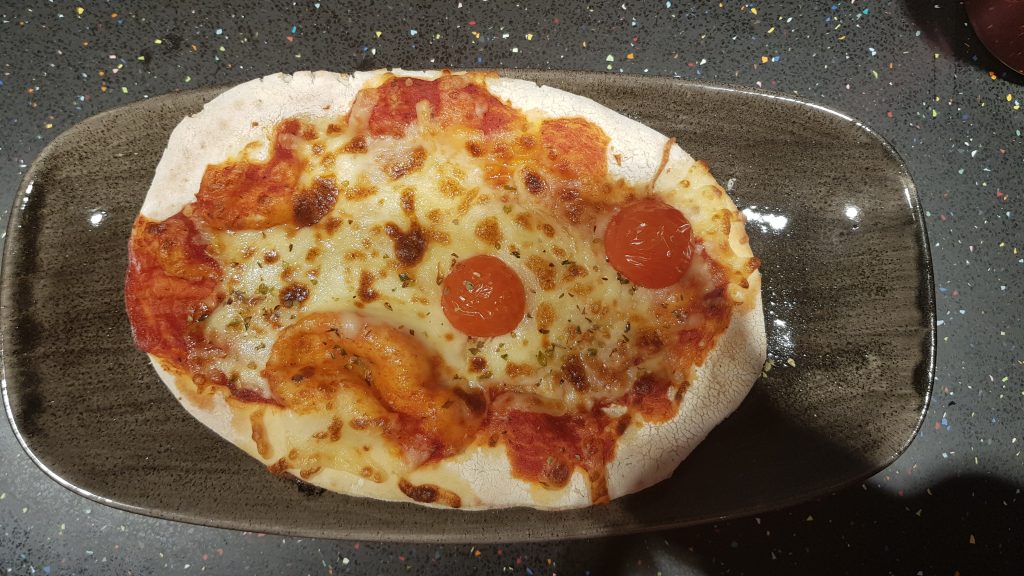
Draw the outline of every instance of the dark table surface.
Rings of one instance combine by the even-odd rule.
[[[921,432],[908,451],[886,470],[846,490],[790,509],[693,528],[593,541],[494,545],[424,545],[302,539],[199,527],[133,515],[78,497],[47,478],[24,454],[8,426],[0,425],[0,571],[16,574],[79,574],[193,572],[236,574],[258,571],[295,574],[445,572],[701,574],[828,571],[909,574],[1021,573],[1024,562],[1024,330],[1024,243],[1019,212],[1024,192],[1024,79],[989,56],[969,27],[964,6],[952,0],[807,2],[682,2],[538,3],[464,2],[392,4],[381,2],[339,4],[304,1],[257,8],[254,2],[213,2],[194,8],[163,2],[0,2],[0,192],[4,224],[21,178],[40,150],[60,132],[95,113],[152,96],[204,86],[231,84],[281,70],[460,67],[560,68],[657,75],[758,87],[806,98],[857,117],[892,142],[905,159],[920,191],[934,260],[939,327],[934,393]]]

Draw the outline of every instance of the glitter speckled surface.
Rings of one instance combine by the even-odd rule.
[[[1003,573],[1016,571],[1024,560],[1024,405],[1022,312],[1024,304],[1024,237],[1018,219],[1024,184],[1024,81],[989,57],[971,33],[958,1],[901,2],[773,3],[613,3],[554,8],[548,3],[447,2],[443,7],[373,3],[338,6],[328,2],[281,3],[275,11],[240,2],[171,10],[160,3],[0,3],[0,184],[4,214],[25,170],[44,145],[72,124],[117,105],[181,89],[238,82],[272,72],[317,69],[468,67],[566,68],[672,76],[761,87],[814,100],[856,116],[891,141],[905,159],[922,195],[935,266],[939,345],[934,395],[919,438],[896,464],[857,487],[789,510],[697,528],[591,542],[490,546],[430,546],[303,540],[202,528],[122,513],[73,495],[45,477],[21,451],[8,426],[0,426],[0,571],[16,574],[80,574],[194,572],[233,574],[263,571],[286,573],[504,572],[526,574],[627,572],[644,574],[860,571],[907,574]]]

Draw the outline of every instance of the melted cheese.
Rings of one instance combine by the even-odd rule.
[[[350,118],[300,118],[302,129],[280,134],[268,125],[265,139],[251,141],[226,163],[262,163],[279,153],[302,160],[295,190],[328,189],[338,194],[332,208],[310,227],[284,224],[260,230],[205,230],[209,253],[223,266],[222,301],[204,320],[205,339],[213,351],[203,355],[204,369],[223,374],[232,388],[279,400],[266,379],[268,361],[282,331],[314,313],[332,313],[345,337],[357,338],[364,324],[384,324],[412,334],[436,360],[440,386],[473,391],[492,399],[491,412],[523,410],[555,416],[603,413],[608,421],[630,426],[627,403],[636,384],[652,381],[672,414],[703,356],[686,350],[711,348],[713,341],[682,340],[688,331],[700,333],[708,321],[691,305],[725,284],[724,300],[741,303],[749,288],[745,280],[756,267],[730,245],[733,227],[743,225],[733,211],[707,209],[729,204],[702,164],[678,163],[653,183],[628,183],[555,156],[543,143],[549,127],[564,145],[586,151],[579,134],[608,142],[599,128],[580,119],[555,120],[577,131],[558,134],[559,126],[535,112],[523,114],[511,134],[488,137],[466,127],[441,128],[422,99],[414,109],[419,118],[400,136],[370,136],[356,104]],[[251,429],[249,450],[276,469],[311,479],[325,469],[350,474],[377,486],[416,476],[430,455],[413,441],[382,442],[382,437],[394,438],[402,416],[365,382],[338,385],[331,398],[318,407],[258,405],[229,396],[238,429]],[[637,289],[608,264],[602,242],[606,225],[617,204],[652,195],[680,209],[692,223],[697,247],[689,270],[679,284],[662,290]],[[458,261],[480,254],[496,255],[518,275],[526,291],[526,315],[511,333],[489,338],[471,338],[451,326],[440,305],[443,280]],[[463,479],[445,476],[445,485],[466,493]],[[470,454],[456,440],[453,462]],[[485,434],[478,434],[468,445],[481,449]],[[668,415],[643,414],[654,422]]]
[[[637,348],[634,337],[650,323],[647,312],[666,292],[635,288],[606,263],[601,242],[607,216],[585,228],[557,218],[528,191],[521,176],[515,186],[496,187],[488,180],[483,164],[468,153],[462,139],[439,133],[425,135],[411,128],[404,138],[368,138],[365,153],[343,153],[356,134],[347,131],[331,135],[322,122],[319,140],[298,143],[310,161],[302,186],[324,177],[335,182],[340,194],[333,210],[314,227],[279,226],[263,231],[222,232],[213,237],[212,249],[225,267],[228,302],[212,312],[206,329],[211,340],[223,342],[228,353],[216,363],[237,385],[270,396],[262,372],[279,328],[292,324],[301,314],[320,311],[350,312],[401,327],[426,341],[444,360],[450,379],[466,381],[470,387],[491,387],[528,392],[550,402],[556,412],[618,397],[641,373],[656,372],[681,384],[689,375],[669,369],[659,356]],[[483,253],[496,255],[517,272],[527,291],[527,316],[510,334],[486,339],[468,337],[452,327],[440,309],[441,281],[457,260]],[[583,363],[621,364],[622,371],[601,373],[591,370],[587,395],[567,381],[563,368],[571,356],[579,356]],[[419,226],[426,241],[420,261],[410,265],[397,258],[393,231],[405,233]],[[425,149],[421,165],[397,177],[422,145]],[[700,275],[707,269],[699,257],[689,274]],[[304,299],[288,298],[288,287],[297,287]],[[636,193],[622,183],[620,194]],[[251,149],[262,150],[266,146],[255,142]]]

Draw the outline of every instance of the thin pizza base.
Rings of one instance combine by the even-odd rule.
[[[170,217],[195,198],[207,165],[225,161],[250,142],[265,140],[264,127],[293,116],[318,117],[343,115],[359,90],[384,74],[384,70],[350,75],[327,72],[278,74],[239,85],[214,99],[199,113],[182,121],[172,134],[140,212],[154,221]],[[615,458],[608,466],[607,483],[611,499],[635,492],[666,479],[715,426],[736,409],[760,373],[765,357],[766,341],[758,271],[748,277],[752,297],[734,308],[729,325],[689,386],[677,414],[666,423],[634,425],[618,441]],[[399,461],[375,463],[386,473],[384,482],[375,482],[355,472],[326,467],[305,481],[339,493],[409,503],[410,499],[398,485],[400,477],[415,485],[432,483],[460,497],[461,509],[484,509],[519,506],[547,509],[579,508],[593,504],[586,476],[577,468],[567,486],[556,491],[514,478],[504,447],[473,447],[458,456],[409,472]],[[668,138],[587,98],[519,79],[487,78],[489,92],[521,110],[539,110],[548,116],[581,116],[598,125],[610,138],[609,175],[635,183],[649,182],[657,172]],[[261,450],[254,438],[262,434],[285,436],[289,418],[284,412],[263,414],[264,425],[254,435],[252,415],[264,407],[235,400],[223,388],[198,394],[189,376],[166,371],[157,357],[150,355],[158,374],[181,404],[198,420],[264,464],[273,465],[280,455]],[[696,162],[677,145],[672,144],[667,165],[654,190],[682,211],[698,230],[702,219],[711,218],[702,205],[703,201],[738,215],[735,206],[713,179],[703,162]],[[752,256],[740,216],[736,218],[728,234],[731,251],[744,259]],[[395,71],[395,75],[435,78],[441,73]],[[677,183],[685,179],[692,194],[683,197]],[[714,257],[715,247],[709,244],[708,251]],[[314,430],[299,430],[298,436]]]

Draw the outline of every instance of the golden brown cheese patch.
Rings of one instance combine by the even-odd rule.
[[[454,508],[459,508],[462,506],[461,499],[456,493],[438,486],[431,484],[425,484],[415,485],[403,478],[399,480],[399,489],[410,498],[420,503],[438,504]]]
[[[523,180],[526,188],[530,193],[538,195],[547,192],[548,188],[548,185],[544,178],[539,174],[529,169],[525,169],[523,172]]]
[[[375,483],[380,484],[386,481],[387,477],[386,473],[375,467],[371,466],[365,466],[360,469],[359,475]]]
[[[500,249],[503,238],[500,225],[496,217],[490,216],[480,221],[476,226],[474,230],[476,237],[497,249]]]
[[[534,315],[538,330],[543,333],[548,333],[556,318],[556,314],[553,306],[547,302],[543,302],[538,305],[534,312]]]
[[[377,291],[373,287],[375,279],[373,274],[365,270],[360,272],[359,281],[359,287],[357,293],[361,301],[365,303],[371,302],[377,299],[378,295]]]
[[[300,226],[310,226],[317,223],[334,207],[338,194],[338,189],[334,179],[330,177],[321,177],[316,179],[311,187],[298,191],[293,197],[293,213],[296,224]]]
[[[382,166],[385,172],[394,180],[399,179],[421,168],[426,158],[426,151],[421,147],[417,147],[409,151],[404,151],[392,157],[382,160]]]
[[[344,424],[340,417],[334,416],[328,428],[325,430],[315,433],[313,437],[319,440],[327,440],[331,442],[336,442],[340,440]]]
[[[427,237],[419,224],[414,222],[408,230],[404,230],[394,223],[388,223],[385,227],[386,234],[392,239],[393,243],[394,254],[400,263],[406,266],[416,265],[422,258],[427,246]]]
[[[361,185],[359,186],[346,187],[344,193],[344,197],[346,200],[355,201],[362,200],[371,197],[377,193],[377,189],[369,185]]]
[[[534,275],[542,289],[546,291],[554,290],[556,286],[556,271],[552,262],[538,255],[534,255],[529,257],[526,264],[529,269]]]
[[[342,152],[352,154],[361,154],[367,152],[367,146],[366,137],[360,135],[353,138],[344,145],[341,150]],[[331,126],[336,126],[332,124]]]
[[[251,414],[250,421],[252,433],[251,434],[252,439],[256,445],[259,455],[265,459],[270,457],[273,451],[269,441],[268,435],[263,421],[265,412],[264,410],[257,410]]]

